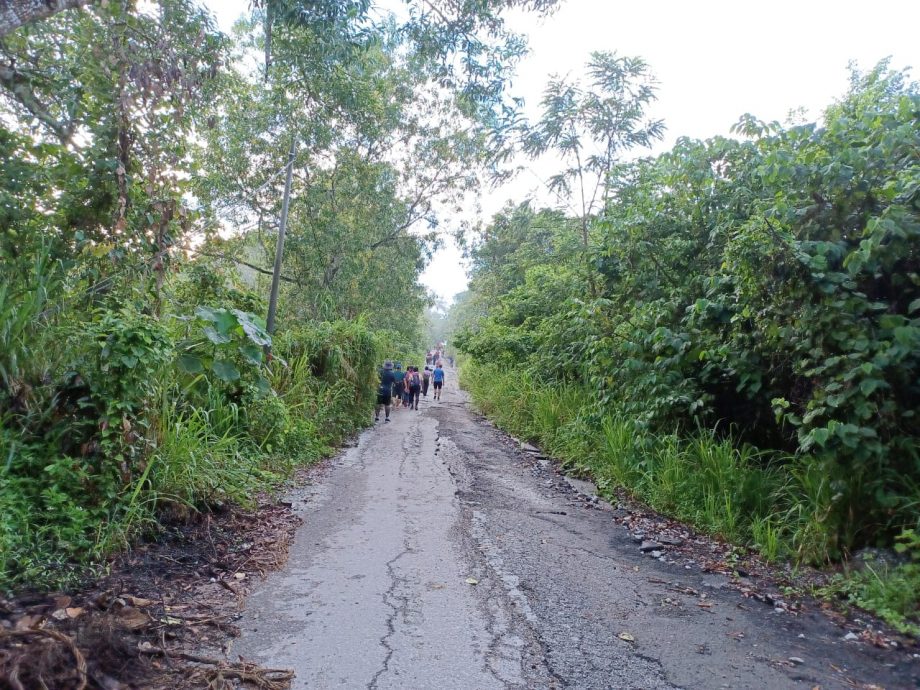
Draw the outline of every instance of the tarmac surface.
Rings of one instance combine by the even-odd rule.
[[[865,644],[842,641],[843,631],[819,613],[789,614],[746,601],[717,576],[659,562],[640,553],[629,534],[611,519],[609,512],[576,500],[547,462],[513,449],[504,435],[468,408],[451,370],[441,402],[423,398],[420,412],[401,408],[361,436],[358,443],[336,459],[324,477],[290,496],[303,520],[284,568],[272,574],[249,596],[231,656],[296,670],[293,688],[432,688],[445,689],[538,688],[917,688],[918,664],[881,656]],[[698,595],[681,592],[707,592],[703,607]]]

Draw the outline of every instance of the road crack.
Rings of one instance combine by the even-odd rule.
[[[403,550],[392,559],[386,563],[387,574],[390,580],[389,588],[382,594],[383,603],[390,609],[386,622],[387,632],[379,639],[378,644],[386,650],[385,657],[381,666],[375,673],[367,685],[367,690],[375,690],[382,675],[388,671],[390,662],[396,650],[391,643],[391,638],[396,634],[396,623],[398,616],[408,613],[409,597],[397,593],[397,588],[406,583],[406,578],[397,575],[395,566],[399,560],[413,551],[409,543],[408,535],[403,543]]]

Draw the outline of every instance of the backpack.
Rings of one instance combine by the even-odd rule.
[[[416,371],[412,372],[409,385],[413,387],[417,387],[421,385],[419,373]]]

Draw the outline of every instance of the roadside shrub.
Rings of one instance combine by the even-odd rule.
[[[256,445],[269,452],[282,444],[282,439],[292,424],[290,413],[286,404],[274,391],[263,393],[254,389],[249,389],[244,395],[241,405],[245,412],[245,429]]]
[[[161,396],[155,432],[156,451],[151,455],[145,475],[134,488],[131,499],[151,502],[154,506],[158,504],[179,505],[179,513],[188,508],[196,508],[220,501],[233,501],[247,506],[252,500],[254,491],[260,487],[257,454],[247,451],[244,432],[238,428],[236,419],[226,417],[232,412],[227,408],[188,408],[166,389]]]
[[[558,394],[548,397],[511,383],[500,409],[486,398],[495,387],[480,377],[471,380],[483,410],[522,434],[540,419],[552,425],[546,448],[572,448],[572,455],[591,455],[583,438],[621,435],[631,429],[657,443],[658,450],[643,449],[635,471],[618,451],[616,474],[635,487],[654,466],[655,485],[648,488],[650,500],[670,507],[684,488],[697,513],[724,532],[747,539],[749,530],[734,524],[761,480],[783,488],[771,511],[759,514],[758,538],[811,563],[842,558],[863,545],[888,545],[897,533],[918,523],[920,491],[920,259],[919,86],[882,63],[868,73],[853,72],[850,92],[826,110],[822,122],[784,126],[744,116],[735,128],[736,138],[680,139],[667,154],[623,164],[611,173],[610,203],[591,223],[587,246],[595,288],[578,287],[586,252],[571,249],[571,218],[557,218],[523,204],[499,214],[475,246],[471,303],[480,311],[459,331],[454,343],[479,361],[497,365]],[[712,474],[732,490],[720,495],[704,488],[703,478]],[[561,401],[568,386],[585,398],[582,405]],[[703,473],[685,476],[685,465]]]

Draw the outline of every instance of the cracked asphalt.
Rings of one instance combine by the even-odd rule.
[[[793,616],[744,599],[713,576],[642,556],[628,534],[605,511],[578,499],[546,462],[516,451],[503,434],[468,409],[451,373],[441,402],[422,399],[422,411],[397,410],[389,424],[379,423],[332,463],[326,475],[290,496],[303,520],[284,568],[268,576],[248,598],[231,656],[295,670],[294,688],[767,688],[920,687],[920,671],[906,656],[883,655],[864,644],[842,642],[842,631],[817,612]],[[683,589],[708,593],[703,608],[698,596],[678,592]]]

